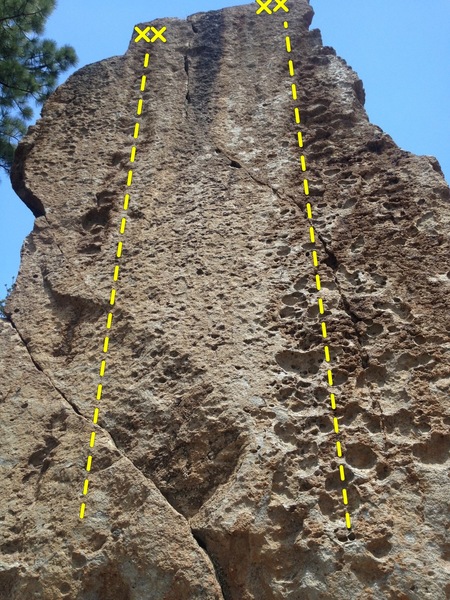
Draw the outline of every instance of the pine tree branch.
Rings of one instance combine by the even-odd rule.
[[[34,98],[34,92],[33,92],[30,90],[23,89],[16,86],[11,86],[0,80],[0,86],[3,86],[9,89],[20,91],[33,96]]]
[[[41,11],[35,11],[37,12],[29,13],[24,13],[12,16],[0,18],[0,23],[6,21],[14,20],[20,17],[24,17],[33,16],[41,13]]]

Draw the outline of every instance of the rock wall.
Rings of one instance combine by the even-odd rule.
[[[0,326],[0,404],[2,501],[0,505],[0,600],[159,600],[313,600],[318,599],[443,600],[450,597],[448,519],[449,406],[449,191],[436,158],[415,156],[398,148],[390,137],[367,119],[362,82],[310,26],[314,12],[305,0],[274,12],[256,15],[257,3],[139,25],[165,31],[166,41],[131,41],[127,54],[81,68],[46,103],[41,118],[18,147],[12,177],[15,190],[36,216],[35,227],[23,245],[19,277]],[[151,55],[147,71],[142,64],[146,51]],[[139,99],[143,100],[142,114],[135,116]]]

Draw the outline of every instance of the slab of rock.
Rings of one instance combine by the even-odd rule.
[[[449,190],[436,159],[402,151],[384,131],[368,122],[361,80],[310,27],[313,12],[306,0],[296,0],[287,12],[256,15],[257,3],[189,16],[187,20],[161,19],[138,27],[166,28],[166,43],[131,42],[127,54],[81,68],[47,101],[41,118],[19,145],[12,174],[15,189],[37,218],[23,247],[20,274],[7,306],[8,320],[0,322],[0,404],[2,501],[0,507],[0,600],[214,600],[337,599],[444,600],[450,593],[448,522],[450,294]],[[307,216],[297,131],[302,131],[313,216]],[[151,52],[145,92],[139,92],[145,51]],[[144,100],[138,140],[133,139],[137,101]],[[291,38],[292,54],[286,53],[285,34]],[[297,83],[298,101],[292,99],[292,80]],[[131,146],[137,145],[136,160],[130,164]],[[93,455],[91,472],[85,471],[88,454]],[[296,125],[294,107],[300,107],[301,123]],[[130,195],[128,211],[122,208],[127,189]],[[105,335],[110,337],[108,353],[102,352]],[[296,76],[289,75],[288,59],[292,58]],[[101,400],[95,400],[99,383],[104,384]],[[92,425],[94,408],[99,407],[98,424]],[[117,242],[123,241],[122,256],[116,258]],[[336,440],[342,443],[342,457],[336,456]],[[100,364],[106,356],[106,372],[100,377]],[[86,503],[84,519],[78,517],[82,501]],[[88,447],[92,430],[96,433],[95,446]],[[115,306],[110,305],[111,288],[116,290]],[[343,503],[342,488],[348,491],[348,507]]]

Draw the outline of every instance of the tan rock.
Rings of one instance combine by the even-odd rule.
[[[15,189],[38,218],[24,245],[18,282],[7,307],[9,321],[0,323],[1,528],[0,561],[0,600],[117,600],[306,600],[343,598],[444,600],[449,594],[448,544],[449,374],[449,190],[435,158],[415,156],[398,148],[389,136],[368,121],[361,80],[309,27],[313,12],[305,0],[298,0],[289,12],[255,15],[255,3],[179,19],[160,19],[138,27],[166,28],[167,42],[131,42],[127,54],[81,68],[47,100],[42,117],[19,146],[12,177]],[[302,132],[313,221],[307,217],[297,133]],[[146,90],[140,93],[144,51],[150,51]],[[144,98],[138,140],[133,138],[137,102]],[[346,527],[342,488],[347,490],[352,529]],[[325,361],[321,321],[326,323],[330,362]],[[291,82],[297,83],[298,101],[291,99]],[[286,53],[285,33],[290,34],[292,53]],[[295,124],[294,107],[300,107],[301,124]],[[85,518],[79,519],[80,502],[86,501]],[[126,191],[131,195],[127,212],[122,207]],[[95,400],[99,382],[104,385],[101,401]],[[97,434],[94,449],[88,448],[92,430]],[[93,456],[91,473],[85,471],[89,452]],[[289,75],[288,58],[294,61],[295,77]],[[342,443],[342,459],[336,456],[336,440]],[[82,495],[84,478],[90,479],[87,496]],[[107,354],[103,352],[105,334],[111,337]],[[137,149],[135,162],[128,161],[133,144]],[[91,424],[95,407],[99,408],[98,424]],[[122,257],[116,258],[118,241],[123,241]],[[335,393],[336,409],[331,408],[329,392]],[[346,481],[340,481],[339,466],[345,467]],[[111,288],[116,290],[115,306],[110,305]],[[106,326],[109,311],[114,315],[110,330]],[[105,377],[98,373],[106,356]]]

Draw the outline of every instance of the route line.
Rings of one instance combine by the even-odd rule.
[[[323,339],[325,344],[324,349],[325,361],[330,366],[327,370],[327,381],[329,389],[333,389],[333,373],[331,368],[330,349],[327,342],[328,338],[326,323],[324,317],[321,323],[321,330]],[[339,438],[340,429],[337,417],[333,415],[333,425],[336,436],[336,453],[339,459],[343,459],[342,448]],[[347,508],[348,504],[348,495],[345,485],[346,477],[343,462],[339,466],[339,473],[342,484],[342,498],[344,506]],[[311,243],[315,244],[315,232],[312,219],[313,218],[311,201],[306,203],[306,211],[307,217],[310,223],[309,230]],[[317,292],[321,292],[321,282],[320,275],[318,271],[319,265],[317,250],[313,250],[312,255],[313,266],[316,272],[315,276]],[[306,177],[306,160],[304,154],[300,154],[300,161],[301,169],[305,176],[303,183],[305,197],[309,197],[309,183]],[[347,529],[351,529],[351,518],[348,510],[345,510],[345,521]],[[295,72],[293,60],[289,59],[288,63],[290,76],[294,78]],[[301,121],[299,107],[294,108],[295,121],[298,126]],[[336,401],[334,392],[330,392],[330,402],[333,412],[336,408]],[[322,297],[318,297],[318,301],[319,311],[322,316],[324,313],[324,302]],[[292,99],[297,101],[297,88],[295,83],[291,83]],[[302,132],[298,130],[297,134],[299,147],[303,149],[303,139]],[[291,53],[291,46],[290,37],[286,34],[286,52]],[[287,30],[289,26],[286,20],[283,27]]]
[[[302,131],[298,130],[297,135],[298,146],[302,150],[299,159],[301,170],[304,175],[303,184],[303,189],[306,199],[306,213],[309,224],[309,236],[312,244],[316,244],[313,220],[313,211],[312,202],[309,198],[309,182],[306,175],[307,168],[305,155],[303,153],[304,144]],[[336,438],[336,454],[340,460],[339,469],[339,476],[342,483],[342,499],[345,509],[345,524],[348,530],[352,529],[351,518],[348,509],[348,495],[346,485],[346,476],[343,461],[342,445],[339,439],[340,435],[339,422],[335,415],[332,419],[334,431]],[[330,347],[328,343],[328,336],[325,318],[322,316],[321,331],[324,342],[324,353],[325,361],[328,365],[327,372],[327,380],[330,402],[333,413],[336,409],[336,399],[334,390],[333,372],[331,366]],[[275,0],[276,6],[272,12],[270,8],[271,0],[255,0],[259,6],[255,14],[267,13],[272,14],[282,9],[286,12],[290,12],[284,0]],[[321,280],[319,272],[319,262],[317,250],[312,250],[312,260],[315,273],[315,280],[317,292],[321,292]],[[295,74],[294,61],[289,57],[288,63],[289,75],[294,78]],[[297,126],[301,123],[300,109],[297,105],[294,109],[295,122]],[[289,56],[292,52],[290,35],[285,35],[286,50]],[[291,83],[291,94],[294,101],[298,100],[296,83]],[[323,316],[325,309],[323,298],[319,296],[318,301],[319,313]],[[289,25],[287,21],[284,21],[284,28],[288,29]]]
[[[113,319],[113,314],[110,309],[107,319],[106,326],[106,334],[103,341],[103,353],[105,357],[101,361],[99,374],[101,381],[97,386],[96,398],[97,402],[101,400],[103,391],[103,380],[106,370],[106,356],[108,352]],[[131,149],[130,158],[131,168],[128,169],[126,185],[128,189],[124,197],[123,210],[127,212],[129,205],[131,188],[133,180],[133,170],[132,166],[136,159],[137,149],[135,145],[138,139],[140,126],[139,121],[136,121],[133,132],[133,137],[135,141]],[[92,453],[95,446],[96,432],[92,431],[90,435],[89,446],[90,450],[87,458],[85,471],[88,472],[84,481],[82,494],[86,498],[90,484],[89,475],[91,471],[93,459]],[[116,287],[119,279],[120,267],[120,261],[116,260],[113,275],[113,284],[110,295],[110,307],[114,307],[116,299]],[[123,251],[123,243],[122,239],[125,232],[127,221],[125,217],[120,220],[119,235],[119,240],[117,245],[116,258],[121,259]],[[147,77],[144,73],[140,79],[140,84],[139,88],[141,93],[145,92],[147,81]],[[81,502],[79,516],[81,520],[85,517],[86,505],[86,501]],[[143,105],[142,95],[138,102],[136,113],[138,117],[142,115]],[[99,406],[95,407],[92,421],[95,426],[98,423],[99,413]],[[150,55],[146,52],[143,63],[144,69],[148,68],[150,59]],[[139,29],[138,31],[139,35],[137,41],[142,37],[146,37]]]

